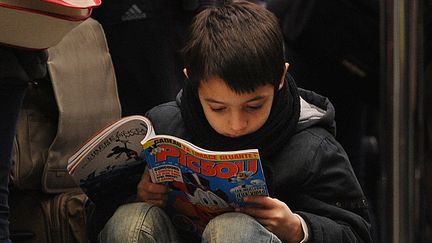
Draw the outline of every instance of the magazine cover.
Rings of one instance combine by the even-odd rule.
[[[145,138],[154,135],[153,127],[147,118],[140,116],[128,116],[97,132],[68,160],[68,171],[74,180],[83,190],[91,200],[95,202],[104,200],[119,201],[136,194],[136,186],[140,179],[145,167],[145,163],[141,156],[142,147],[140,142]]]
[[[173,223],[178,229],[200,236],[209,220],[225,212],[233,211],[235,207],[244,205],[242,198],[247,195],[269,195],[262,169],[260,157],[257,149],[226,152],[219,152],[204,150],[184,140],[175,137],[159,135],[143,142],[143,155],[148,165],[152,181],[156,183],[165,183],[171,190],[169,194],[167,212],[171,217]]]

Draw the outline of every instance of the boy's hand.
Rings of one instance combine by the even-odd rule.
[[[148,169],[149,168],[146,168],[142,176],[140,181],[137,186],[137,199],[140,201],[147,202],[155,205],[160,207],[164,207],[166,205],[167,199],[167,194],[169,190],[170,189],[166,186],[161,184],[152,183]]]
[[[297,243],[301,241],[304,236],[300,220],[297,216],[295,216],[287,205],[283,202],[277,199],[263,196],[249,196],[242,198],[245,202],[258,204],[255,206],[248,206],[242,207],[237,209],[237,211],[247,214],[253,217],[265,227],[276,235],[280,240],[292,243]]]

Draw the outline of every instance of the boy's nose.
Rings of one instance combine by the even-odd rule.
[[[242,116],[242,115],[238,113],[234,113],[231,117],[229,123],[230,129],[233,136],[238,136],[243,135],[242,133],[244,132],[246,128],[248,123],[246,118]]]

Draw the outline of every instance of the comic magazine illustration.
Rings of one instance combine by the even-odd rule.
[[[94,203],[121,202],[136,196],[136,187],[147,165],[153,182],[167,184],[170,189],[166,211],[177,229],[195,236],[200,237],[209,220],[223,213],[233,211],[235,207],[244,205],[242,198],[247,195],[269,195],[263,172],[260,157],[257,149],[253,149],[234,151],[211,151],[200,148],[185,140],[167,135],[156,135],[150,121],[145,117],[137,115],[125,117],[98,131],[92,136],[69,158],[67,169],[74,180]]]
[[[226,152],[219,152],[204,150],[184,140],[170,136],[160,135],[143,141],[143,155],[148,165],[152,181],[156,183],[165,183],[171,189],[169,193],[167,212],[175,226],[182,232],[188,232],[200,237],[207,223],[214,217],[223,213],[233,211],[236,206],[243,205],[242,198],[247,195],[269,195],[263,172],[260,157],[257,149]]]
[[[79,185],[89,198],[94,202],[107,200],[114,201],[120,201],[126,197],[135,195],[136,191],[136,186],[141,177],[145,167],[145,163],[141,156],[142,147],[140,143],[144,138],[154,136],[153,128],[149,120],[142,116],[129,116],[121,119],[107,127],[95,133],[74,155],[69,158],[67,169],[77,185]]]

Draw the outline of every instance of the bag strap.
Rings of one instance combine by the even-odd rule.
[[[42,188],[45,192],[52,193],[61,192],[68,188],[76,186],[73,182],[66,169],[68,158],[96,131],[121,117],[121,109],[117,89],[115,74],[104,33],[102,27],[97,21],[90,18],[68,33],[58,45],[48,49],[48,70],[51,78],[59,112],[59,116],[57,134],[48,152],[47,160],[42,177]]]

